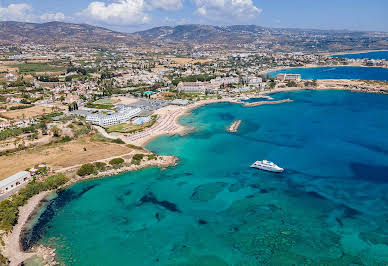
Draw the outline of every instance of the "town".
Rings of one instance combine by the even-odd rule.
[[[240,100],[248,97],[257,97],[270,91],[295,87],[318,87],[318,80],[302,80],[300,74],[279,74],[270,77],[269,72],[294,67],[323,66],[363,66],[388,67],[388,62],[384,60],[348,59],[324,54],[272,52],[196,52],[185,56],[179,55],[149,54],[134,52],[124,48],[110,51],[100,49],[84,48],[57,50],[41,45],[26,44],[18,47],[17,52],[10,46],[0,46],[0,156],[6,156],[59,142],[68,142],[82,138],[95,132],[100,137],[134,145],[142,145],[155,134],[171,134],[179,131],[173,120],[181,114],[182,107],[205,101]],[[19,173],[23,164],[8,168],[1,173],[2,177],[20,175],[25,182],[15,181],[15,185],[27,182],[31,177]],[[367,90],[372,88],[384,93],[385,82],[379,84],[354,85],[354,89]],[[34,161],[36,165],[45,163]],[[332,81],[328,86],[335,86]],[[32,164],[26,168],[33,168]]]

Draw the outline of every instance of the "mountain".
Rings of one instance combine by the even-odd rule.
[[[291,29],[287,29],[267,28],[254,25],[212,26],[208,25],[181,25],[173,27],[159,27],[135,33],[151,43],[156,44],[160,43],[169,44],[181,44],[202,45],[211,44],[226,48],[249,48],[253,49],[268,48],[274,50],[287,50],[291,51],[300,50],[304,51],[321,50],[331,50],[336,51],[343,50],[384,49],[388,47],[388,33],[338,30]]]
[[[258,50],[267,49],[283,51],[332,51],[378,49],[388,49],[388,33],[378,32],[337,31],[305,29],[284,29],[268,28],[252,25],[216,26],[195,24],[174,26],[175,27],[164,26],[138,32],[132,34],[116,32],[105,28],[82,24],[75,24],[59,22],[52,22],[40,24],[36,23],[10,22],[0,22],[0,44],[6,45],[26,43],[32,43],[65,47],[81,46],[92,47],[104,47],[111,48],[121,45],[140,48],[145,51],[149,48],[161,51],[184,49],[188,51],[195,49],[214,50],[224,49],[243,50]]]
[[[196,25],[181,25],[173,27],[160,27],[154,28],[140,32],[135,33],[146,39],[168,40],[181,41],[193,41],[201,43],[202,42],[211,42],[223,40],[231,41],[230,38],[241,38],[254,37],[261,34],[265,32],[265,28],[253,25],[220,26],[202,25]]]
[[[104,28],[83,24],[75,24],[59,22],[50,22],[41,24],[35,23],[29,23],[8,21],[10,22],[0,22],[0,44],[6,44],[31,43],[50,45],[60,45],[69,46],[75,44],[89,46],[101,44],[103,45],[116,44],[134,44],[138,41],[138,37],[134,35],[112,31]]]

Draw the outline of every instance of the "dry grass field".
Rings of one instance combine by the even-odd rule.
[[[30,168],[37,164],[44,162],[48,164],[48,166],[54,169],[58,169],[64,167],[69,167],[75,165],[82,164],[115,156],[126,154],[133,150],[124,145],[107,142],[91,141],[90,137],[86,137],[65,143],[58,143],[47,146],[38,147],[31,149],[15,153],[8,156],[0,156],[0,180],[20,171]]]
[[[4,118],[11,119],[26,119],[33,118],[33,117],[45,114],[52,113],[51,108],[47,107],[38,106],[34,106],[30,108],[16,110],[12,110],[2,113],[2,115]]]
[[[189,64],[194,64],[199,62],[200,63],[205,63],[213,61],[213,59],[200,59],[184,58],[171,58],[171,60],[175,62],[176,64],[183,65],[191,63]]]

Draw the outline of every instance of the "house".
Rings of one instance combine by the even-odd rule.
[[[0,195],[3,194],[7,193],[9,191],[22,185],[23,184],[27,183],[32,180],[31,174],[29,172],[25,171],[21,171],[1,181],[0,182]]]

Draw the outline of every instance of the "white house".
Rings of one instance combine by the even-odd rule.
[[[32,180],[31,174],[30,173],[26,171],[22,171],[15,174],[1,181],[0,182],[0,195],[5,193],[23,184],[27,183]]]

